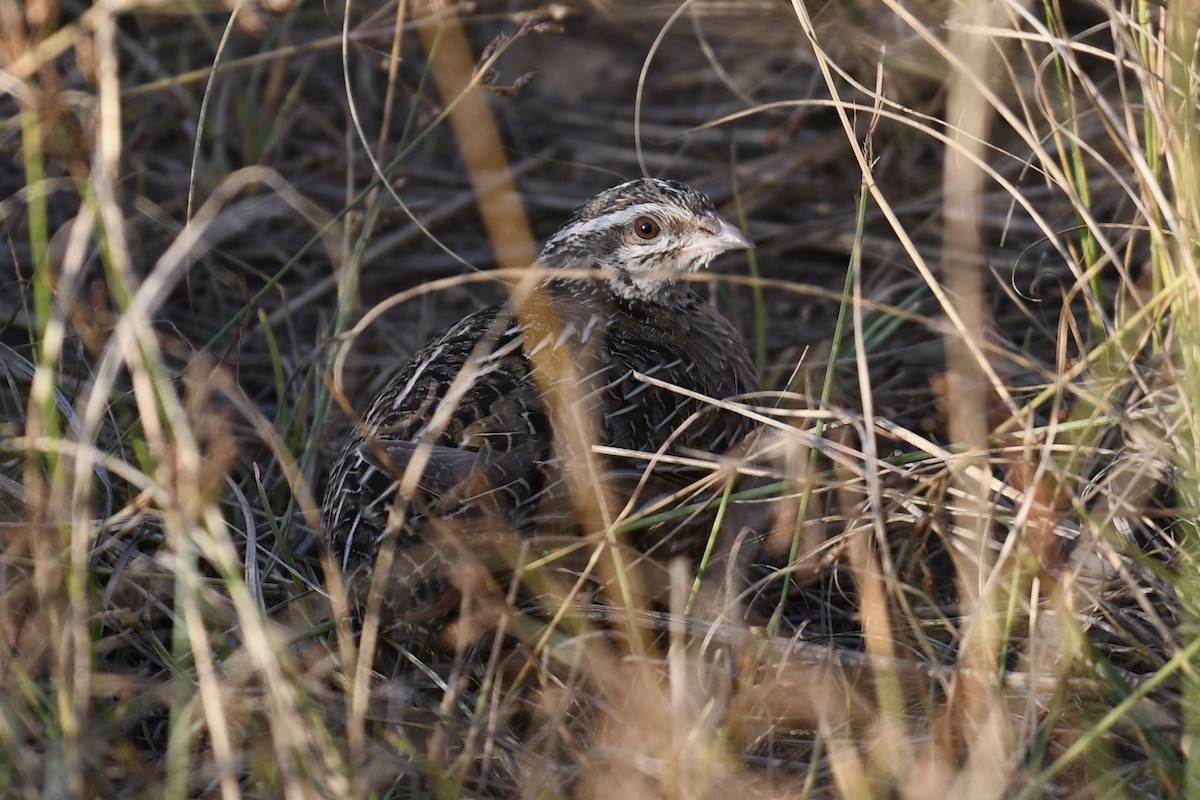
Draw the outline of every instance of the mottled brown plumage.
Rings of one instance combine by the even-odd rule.
[[[579,440],[653,454],[724,453],[738,445],[752,427],[746,418],[702,399],[725,400],[758,390],[756,375],[742,340],[728,321],[677,278],[702,267],[724,250],[752,246],[747,237],[716,215],[708,198],[676,182],[642,178],[605,191],[579,208],[547,243],[538,260],[543,268],[596,269],[596,279],[548,278],[533,301],[516,310],[510,301],[471,314],[416,353],[373,402],[345,445],[331,475],[324,502],[329,546],[360,603],[383,542],[395,553],[383,606],[398,621],[439,621],[451,613],[461,589],[461,567],[472,560],[496,570],[488,555],[495,542],[578,535],[595,529],[605,503],[610,520],[632,497],[637,508],[703,481],[705,469],[581,451]],[[703,515],[682,524],[665,524],[635,536],[634,543],[659,555],[699,553],[711,527],[711,516]],[[581,487],[606,489],[591,498],[580,498]],[[699,398],[657,385],[642,376],[686,390]],[[397,491],[407,472],[409,490]]]

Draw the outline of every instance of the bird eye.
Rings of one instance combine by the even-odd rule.
[[[649,240],[654,238],[659,234],[660,230],[659,224],[651,217],[647,216],[641,216],[634,222],[634,230],[637,236],[644,240]]]

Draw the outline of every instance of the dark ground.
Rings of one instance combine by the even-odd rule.
[[[877,182],[901,226],[936,273],[955,256],[942,252],[944,66],[911,29],[873,4],[810,4],[819,41],[845,74],[836,80],[842,102],[863,104],[851,113],[856,139],[848,142],[794,12],[782,2],[698,3],[663,35],[647,68],[638,112],[639,74],[674,5],[578,2],[562,7],[561,31],[529,34],[509,43],[495,66],[497,88],[536,71],[520,89],[494,92],[490,100],[524,208],[540,243],[577,204],[600,189],[638,174],[635,120],[648,174],[685,180],[711,196],[758,243],[752,259],[723,258],[711,291],[759,357],[764,389],[791,390],[790,407],[833,409],[829,438],[855,448],[862,402],[854,348],[843,341],[826,404],[821,399],[849,264],[859,243],[867,336],[866,362],[875,414],[909,435],[879,436],[885,524],[897,649],[913,657],[930,730],[959,641],[946,462],[915,442],[948,447],[943,310],[874,201],[859,215],[862,181],[852,148],[867,147]],[[298,4],[282,10],[249,9],[229,39],[215,80],[187,74],[210,65],[227,15],[128,14],[120,18],[121,142],[119,195],[133,284],[150,278],[189,218],[240,170],[253,170],[249,184],[226,199],[181,280],[151,314],[168,379],[180,387],[215,476],[210,484],[272,617],[313,626],[300,639],[334,649],[313,591],[321,577],[300,485],[316,496],[349,417],[330,400],[327,381],[338,336],[378,301],[432,281],[495,266],[459,147],[445,124],[426,132],[443,108],[416,35],[405,33],[398,60],[389,55],[395,9],[354,6],[343,70],[340,7]],[[1041,173],[1023,140],[997,121],[991,168],[1012,185],[986,184],[983,227],[989,319],[974,322],[990,333],[996,365],[1019,403],[1028,401],[1096,343],[1071,261],[1083,248],[1075,206]],[[125,304],[111,262],[94,239],[84,260],[71,261],[69,237],[90,175],[90,108],[71,92],[95,92],[87,53],[75,49],[38,71],[51,269],[67,332],[57,384],[64,402],[82,397]],[[124,481],[96,481],[100,518],[133,504],[98,536],[94,606],[103,670],[166,687],[171,673],[171,580],[128,564],[162,553],[163,521]],[[780,608],[779,634],[862,654],[862,605],[847,555],[865,480],[818,458],[805,530],[820,554],[780,609],[782,554],[755,569],[763,618]],[[0,334],[9,384],[0,394],[0,436],[25,430],[31,368],[45,329],[33,309],[36,238],[24,197],[29,151],[16,124],[0,125],[0,198]],[[1174,643],[1175,594],[1159,579],[1168,491],[1156,485],[1129,535],[1150,556],[1137,558],[1152,593],[1141,609],[1118,588],[1096,591],[1084,621],[1093,662],[1118,666],[1131,681],[1154,672]],[[343,389],[357,409],[432,332],[503,296],[503,286],[476,281],[418,297],[389,311],[353,342]],[[1101,271],[1093,288],[1111,314],[1142,279],[1149,253],[1117,171],[1092,170],[1090,214],[1111,232],[1124,265]],[[802,720],[735,749],[755,791],[797,791],[811,763],[828,791],[838,771],[813,744],[816,721]],[[1172,736],[1138,724],[1106,749],[1131,784],[1170,796],[1177,766]],[[101,449],[154,475],[157,452],[146,453],[133,380],[121,377],[98,436]],[[1084,693],[1075,714],[1048,713],[1024,763],[1032,776],[1128,689]],[[139,752],[101,763],[143,762],[152,775],[167,744],[167,704],[147,699],[151,711],[105,727]],[[534,3],[479,3],[463,20],[475,53],[520,26],[515,15]],[[3,463],[2,509],[30,529],[52,517],[21,492],[32,464],[15,451]],[[1112,468],[1124,440],[1114,432],[1087,443],[1089,457],[1060,488],[1071,496]],[[1107,44],[1090,3],[1064,8],[1067,28],[1100,48]],[[1046,78],[1016,54],[1001,92],[1019,106],[1019,93]],[[404,153],[385,177],[407,209],[382,192],[364,192],[375,176],[356,125],[383,164]],[[1064,390],[1060,401],[1032,408],[1031,425],[1069,419],[1078,394]],[[236,648],[240,637],[229,608],[211,598],[219,647]],[[1096,118],[1079,115],[1080,138],[1095,145],[1099,162],[1112,150]],[[1078,532],[1091,502],[1062,503],[1057,532]],[[1062,780],[1063,795],[1099,782],[1103,758]],[[997,450],[993,461],[999,482],[1020,488],[1023,472]],[[1000,542],[1019,505],[996,497],[994,526]],[[360,276],[339,318],[338,270]],[[1084,62],[1097,82],[1118,91],[1107,61]],[[13,533],[9,569],[37,547]],[[1127,409],[1153,406],[1136,385],[1121,391]],[[388,763],[412,769],[401,748],[375,744]],[[510,784],[483,776],[477,792],[511,793]],[[896,105],[875,119],[872,87]],[[85,7],[65,3],[58,25],[79,20]],[[106,797],[140,781],[115,779],[96,791]],[[0,118],[29,107],[0,95]],[[917,9],[940,34],[938,3]],[[288,480],[281,449],[296,459],[300,478]],[[1046,222],[1044,229],[1013,199],[1018,192]],[[1013,645],[1007,663],[1018,671],[1025,656]],[[268,421],[279,439],[272,443],[255,420]]]

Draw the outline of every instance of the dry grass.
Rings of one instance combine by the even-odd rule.
[[[0,0],[0,325],[0,795],[19,797],[363,796],[1176,797],[1200,794],[1200,764],[1187,745],[1200,729],[1198,511],[1200,507],[1200,152],[1197,144],[1198,20],[1185,2],[737,3],[445,4],[439,21],[424,4],[210,6]],[[729,257],[702,286],[746,333],[767,391],[741,408],[764,425],[740,486],[725,498],[724,533],[701,580],[677,564],[651,577],[657,601],[636,597],[635,571],[615,541],[677,511],[621,518],[588,542],[517,552],[503,601],[464,615],[457,641],[356,627],[316,547],[321,478],[353,413],[434,330],[501,296],[517,272],[479,273],[495,264],[518,268],[579,200],[639,172],[682,178],[705,190],[758,241],[748,262]],[[580,596],[580,562],[619,588]]]

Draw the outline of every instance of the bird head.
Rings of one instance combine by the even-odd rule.
[[[654,299],[667,294],[681,276],[705,268],[714,257],[728,250],[754,248],[753,243],[743,232],[718,215],[707,196],[679,182],[644,177],[607,189],[579,207],[546,243],[538,259],[542,266],[552,268],[592,268],[604,271],[614,292],[629,299]]]

